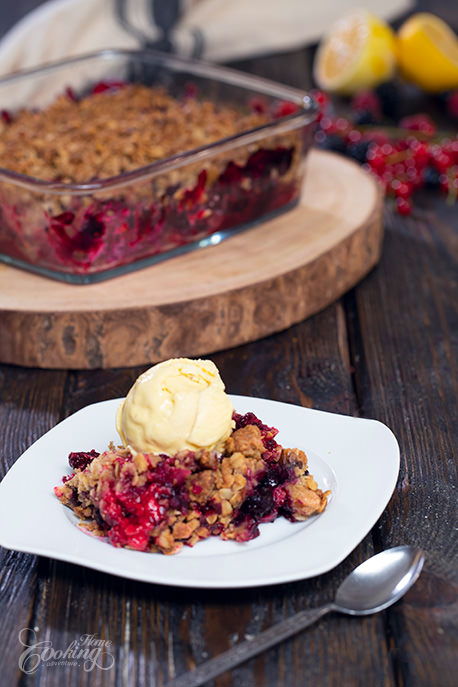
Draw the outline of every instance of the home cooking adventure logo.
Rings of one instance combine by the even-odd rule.
[[[23,628],[19,633],[18,638],[24,649],[19,658],[18,664],[22,672],[29,674],[36,672],[40,666],[48,667],[55,666],[79,666],[86,672],[90,672],[97,668],[103,670],[109,670],[114,666],[115,660],[114,656],[111,652],[112,646],[112,641],[99,638],[94,634],[84,634],[72,641],[64,648],[54,648],[51,640],[39,641],[37,633],[38,628]]]

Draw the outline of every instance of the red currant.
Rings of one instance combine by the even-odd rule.
[[[402,197],[397,197],[395,201],[396,207],[399,214],[404,215],[410,215],[412,210],[412,205],[410,200]]]
[[[434,123],[430,117],[426,114],[422,113],[402,118],[399,123],[399,128],[404,129],[421,132],[427,135],[433,136],[436,132],[436,127]]]

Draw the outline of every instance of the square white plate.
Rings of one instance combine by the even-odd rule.
[[[72,511],[61,504],[53,493],[53,487],[61,483],[62,476],[71,472],[66,459],[71,451],[106,450],[110,441],[119,442],[114,423],[115,412],[122,399],[115,399],[87,406],[61,422],[35,442],[15,463],[0,484],[0,545],[12,549],[55,558],[135,580],[186,587],[227,588],[258,586],[309,578],[328,571],[340,563],[358,544],[371,529],[385,508],[393,492],[399,472],[399,446],[392,432],[381,422],[328,413],[269,400],[238,396],[230,396],[236,411],[242,414],[251,410],[265,423],[279,429],[278,440],[283,446],[303,448],[309,459],[309,468],[321,489],[332,489],[332,495],[325,511],[303,523],[290,523],[283,518],[262,525],[260,537],[247,543],[226,542],[213,537],[171,556],[132,551],[115,547],[82,531]]]

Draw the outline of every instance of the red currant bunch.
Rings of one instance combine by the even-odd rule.
[[[446,193],[450,201],[454,201],[458,194],[458,135],[439,135],[434,121],[426,114],[414,114],[398,119],[396,126],[383,126],[384,104],[374,91],[361,92],[354,97],[351,103],[351,116],[337,116],[328,96],[318,91],[312,92],[320,107],[320,112],[315,138],[318,146],[350,156],[376,177],[383,187],[386,195],[394,200],[395,207],[400,214],[407,215],[411,213],[413,196],[416,190],[425,187],[438,188]],[[448,113],[454,114],[453,107],[457,105],[458,98],[450,94],[447,101]]]

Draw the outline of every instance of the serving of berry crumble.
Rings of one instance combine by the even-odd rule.
[[[213,536],[246,543],[259,535],[259,525],[282,516],[293,522],[302,521],[326,509],[329,492],[320,490],[308,469],[307,457],[302,450],[282,447],[275,439],[277,430],[262,423],[253,413],[239,414],[233,412],[234,427],[221,452],[206,449],[180,451],[174,455],[140,453],[112,445],[104,452],[71,453],[68,460],[74,473],[63,478],[63,484],[53,489],[59,500],[81,518],[83,527],[94,535],[107,538],[113,545],[146,552],[177,553],[184,545],[191,546],[202,540]]]

